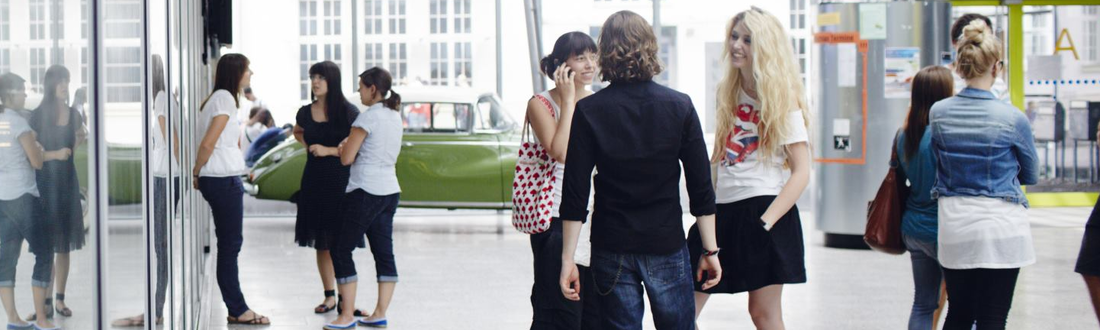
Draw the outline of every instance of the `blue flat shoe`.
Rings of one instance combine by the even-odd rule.
[[[40,327],[36,324],[33,324],[33,329],[38,330],[61,330],[61,328],[60,327],[44,328]]]
[[[34,328],[34,324],[32,323],[28,323],[24,325],[18,325],[9,323],[8,325],[7,323],[7,329],[10,330],[30,330]]]
[[[366,318],[363,318],[358,321],[360,325],[368,327],[379,328],[386,328],[387,326],[387,320],[383,318],[383,319],[376,320],[372,321],[367,321]]]
[[[350,322],[351,323],[341,325],[332,323],[329,323],[323,326],[324,329],[335,330],[339,330],[352,329],[356,328],[357,321],[354,320]]]

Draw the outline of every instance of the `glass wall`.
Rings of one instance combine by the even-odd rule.
[[[98,276],[101,223],[96,213],[108,206],[104,188],[95,175],[98,150],[105,147],[94,117],[103,115],[93,63],[94,47],[91,7],[87,0],[0,0],[0,107],[0,197],[0,295],[5,311],[3,321],[17,326],[35,318],[43,326],[57,325],[70,329],[92,329],[98,314],[99,285]],[[118,194],[120,201],[138,196]]]
[[[206,90],[207,67],[203,62],[201,3],[181,0],[0,0],[0,151],[0,268],[0,299],[5,309],[0,321],[17,326],[29,322],[72,329],[96,329],[122,327],[197,328],[209,240],[208,211],[187,181],[179,182],[180,173],[189,173],[195,137],[191,115]]]

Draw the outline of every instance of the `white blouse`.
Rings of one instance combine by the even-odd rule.
[[[167,109],[170,101],[174,109],[179,109],[178,104],[168,96],[166,92],[162,91],[155,95],[153,111],[154,115],[150,124],[153,131],[152,137],[153,143],[152,159],[150,160],[154,176],[159,177],[167,177],[169,173],[169,164],[179,167],[178,161],[173,153],[169,151],[169,146],[168,141],[165,137],[167,132],[163,131],[159,123],[159,118],[164,117],[166,125],[173,125],[171,130],[174,134],[178,134],[178,126],[174,125],[175,121],[167,119]],[[180,176],[178,171],[171,176],[176,177]]]
[[[200,171],[200,176],[207,177],[228,177],[244,175],[249,171],[238,146],[240,134],[240,127],[237,123],[237,111],[236,102],[231,94],[225,90],[217,90],[211,95],[206,104],[199,113],[198,125],[200,137],[205,135],[208,130],[213,119],[217,116],[225,115],[229,118],[216,143],[215,148],[208,161]]]

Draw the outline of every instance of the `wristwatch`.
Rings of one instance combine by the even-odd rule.
[[[762,219],[759,219],[761,225],[766,231],[770,231],[774,225],[772,224],[770,224]]]
[[[704,252],[702,253],[702,257],[707,257],[716,255],[720,252],[721,248],[719,248],[717,249],[712,251],[708,251],[704,249]]]

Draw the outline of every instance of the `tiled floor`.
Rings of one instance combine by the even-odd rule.
[[[396,220],[395,244],[401,280],[389,315],[392,329],[521,329],[529,327],[530,311],[531,256],[527,237],[510,229],[507,215],[489,211],[446,211],[401,209]],[[823,248],[821,234],[812,228],[811,214],[805,213],[809,283],[785,288],[784,316],[789,329],[904,329],[912,293],[910,266],[907,256],[893,256],[867,251]],[[1081,277],[1072,272],[1089,208],[1031,209],[1030,214],[1039,262],[1023,270],[1009,322],[1009,329],[1098,329]],[[251,307],[273,318],[272,330],[318,329],[335,314],[315,315],[311,310],[323,297],[312,250],[295,246],[293,239],[294,218],[273,216],[246,218],[245,246],[241,256],[242,282]],[[138,258],[141,246],[140,222],[135,220],[112,220],[108,238],[109,293],[104,316],[110,319],[132,315],[142,309],[143,276]],[[87,248],[74,254],[68,296],[74,317],[56,319],[66,329],[92,329],[94,279],[90,276],[95,260]],[[746,311],[746,295],[714,296],[699,321],[703,329],[753,329]],[[361,274],[360,307],[369,310],[375,298],[373,264],[368,251],[355,252]],[[30,292],[27,283],[33,258],[24,250],[18,269],[17,303],[23,316],[29,313]],[[211,304],[211,329],[224,329],[225,311],[215,286],[208,300]]]
[[[401,279],[389,315],[392,329],[521,329],[529,327],[530,311],[531,256],[527,237],[508,228],[508,216],[489,211],[433,211],[401,209],[396,220],[395,245]],[[808,283],[785,288],[784,316],[789,329],[904,329],[912,296],[911,272],[907,256],[892,256],[869,251],[843,250],[822,247],[820,233],[812,229],[811,214],[803,214],[808,239],[807,250]],[[1038,263],[1023,270],[1009,321],[1010,329],[1097,329],[1097,325],[1082,281],[1073,269],[1088,208],[1031,210]],[[315,315],[310,309],[321,301],[322,289],[315,270],[314,251],[293,245],[293,217],[247,218],[245,245],[241,255],[242,281],[251,307],[272,317],[274,324],[270,329],[318,329],[335,314]],[[753,329],[746,311],[746,295],[714,296],[698,323],[705,329]],[[360,308],[371,310],[375,296],[373,265],[367,251],[357,251],[355,257],[361,273]],[[212,329],[226,329],[222,322],[227,314],[218,297],[213,297]]]

